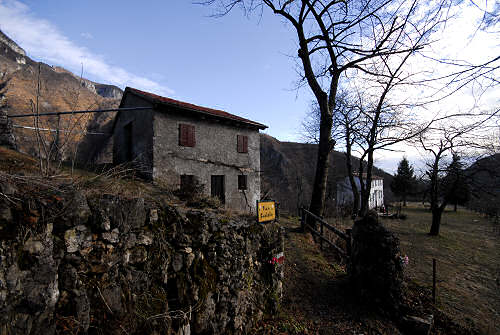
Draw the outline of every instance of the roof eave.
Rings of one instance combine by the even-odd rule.
[[[227,120],[231,122],[234,122],[238,124],[243,124],[255,128],[263,130],[268,128],[268,126],[257,122],[240,120],[210,113],[198,109],[187,107],[189,106],[183,106],[178,104],[162,101],[136,91],[126,86],[120,105],[122,107],[123,98],[127,93],[131,93],[141,97],[149,101],[154,104],[156,104],[175,107],[181,109],[188,110],[197,113],[202,114],[215,119]]]

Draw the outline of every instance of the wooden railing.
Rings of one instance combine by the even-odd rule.
[[[304,232],[306,228],[312,233],[320,238],[320,247],[323,248],[323,241],[325,242],[338,252],[343,258],[347,260],[351,255],[351,229],[348,229],[344,232],[336,228],[328,223],[322,218],[312,213],[304,208],[300,208],[301,216],[301,225]],[[346,251],[343,250],[332,241],[331,241],[325,236],[324,231],[325,228],[335,234],[341,238],[346,241]],[[307,223],[311,222],[309,218],[312,218],[315,222],[319,223],[319,231]]]

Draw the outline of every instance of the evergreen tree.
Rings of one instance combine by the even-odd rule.
[[[457,154],[453,154],[452,161],[448,166],[446,170],[446,175],[443,179],[443,196],[447,198],[447,202],[454,205],[454,211],[457,212],[457,205],[464,205],[470,198],[471,193],[464,167],[464,165],[460,158]]]
[[[405,156],[399,163],[396,176],[394,174],[394,178],[390,186],[392,191],[395,195],[400,197],[403,202],[403,206],[407,206],[406,205],[407,196],[412,193],[415,187],[416,183],[416,179],[414,175],[414,169],[409,163]]]

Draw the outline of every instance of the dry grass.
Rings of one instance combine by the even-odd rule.
[[[473,212],[460,208],[457,213],[448,210],[443,214],[440,235],[436,237],[432,237],[427,234],[430,228],[431,218],[431,213],[419,204],[410,204],[407,208],[403,208],[403,212],[409,216],[405,221],[384,219],[383,224],[399,236],[401,245],[401,250],[409,256],[411,262],[407,268],[407,274],[409,278],[424,286],[432,286],[432,258],[437,259],[437,306],[457,319],[466,323],[473,322],[486,334],[500,334],[500,288],[499,284],[500,276],[500,226]]]

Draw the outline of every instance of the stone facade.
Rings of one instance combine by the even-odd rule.
[[[215,211],[177,208],[160,201],[104,195],[86,196],[79,191],[66,189],[63,194],[54,195],[50,192],[21,194],[17,186],[0,180],[0,191],[15,200],[0,199],[0,334],[166,334],[170,335],[205,334],[248,334],[262,316],[277,313],[282,292],[283,267],[269,262],[283,252],[283,233],[278,224],[260,225],[252,218],[222,216]]]
[[[116,117],[113,129],[113,164],[119,164],[129,163],[132,157],[134,164],[140,175],[150,180],[152,179],[153,161],[153,121],[154,115],[153,108],[153,104],[139,97],[127,93],[123,98],[122,102],[120,106],[137,106],[146,107],[150,109],[131,111],[123,111],[118,113]],[[129,134],[127,134],[126,125],[130,125]]]
[[[260,199],[260,144],[259,129],[265,129],[264,125],[226,113],[151,95],[148,93],[126,88],[120,107],[147,107],[143,110],[121,111],[117,116],[113,133],[114,140],[113,159],[116,165],[132,160],[142,176],[175,190],[181,187],[181,176],[193,176],[195,181],[202,186],[204,195],[214,195],[216,186],[224,193],[220,196],[227,208],[245,211],[255,211],[256,201]],[[191,146],[180,145],[181,124],[193,127],[195,144]],[[245,137],[247,152],[240,152],[237,147],[238,136]],[[218,177],[221,185],[215,185],[214,177]]]

